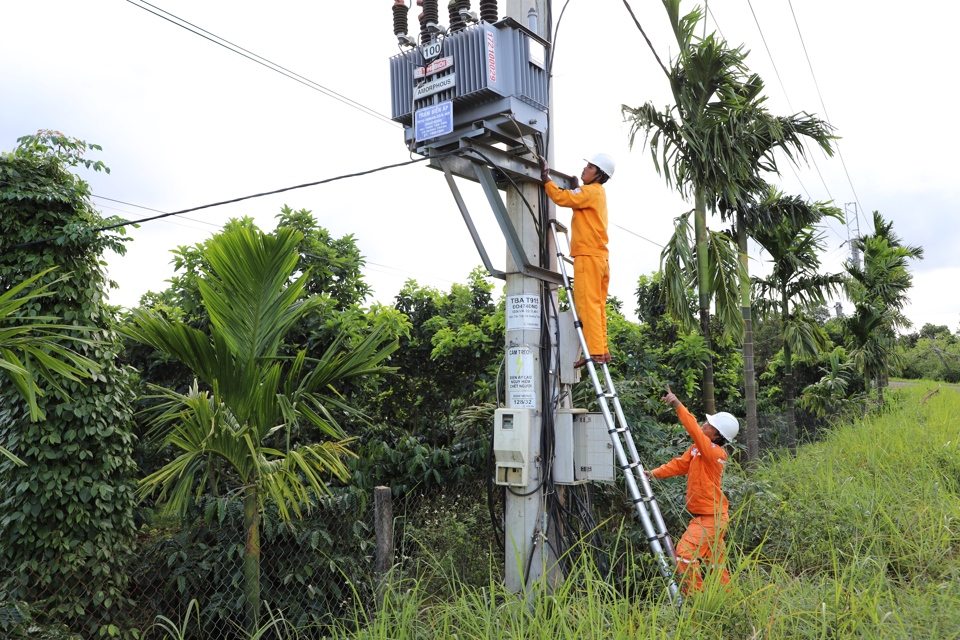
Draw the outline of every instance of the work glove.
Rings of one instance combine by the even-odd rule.
[[[540,167],[541,175],[541,179],[543,183],[549,182],[551,179],[549,175],[550,170],[546,160],[543,156],[538,156],[538,160]]]

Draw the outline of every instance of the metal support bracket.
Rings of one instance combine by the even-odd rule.
[[[563,284],[562,276],[558,273],[543,268],[530,262],[519,236],[509,216],[506,206],[501,197],[492,171],[487,165],[477,163],[475,170],[482,187],[500,226],[512,256],[520,271],[524,275],[555,284]]]
[[[505,272],[494,268],[476,229],[450,168],[450,162],[454,157],[447,157],[436,160],[440,165],[444,172],[446,180],[478,251],[484,266],[492,277],[505,280],[507,276]]]
[[[521,274],[555,284],[563,284],[561,275],[532,263],[525,252],[520,238],[510,218],[505,204],[502,199],[492,170],[487,165],[452,156],[449,156],[430,161],[438,164],[443,171],[447,182],[480,256],[484,266],[492,277],[506,279],[506,272],[494,268],[470,215],[465,202],[455,180],[454,173],[461,174],[468,170],[465,165],[469,165],[469,170],[481,185],[500,227],[510,252]]]

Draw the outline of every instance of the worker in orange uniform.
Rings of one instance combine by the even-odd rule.
[[[601,153],[590,158],[581,174],[582,187],[573,178],[574,190],[562,190],[550,179],[548,166],[544,158],[540,157],[541,175],[547,194],[556,205],[573,208],[570,254],[574,259],[574,302],[588,348],[589,357],[596,363],[608,363],[611,359],[607,342],[606,317],[606,301],[610,275],[607,244],[608,219],[604,184],[613,176],[615,164],[611,156]],[[588,356],[584,354],[573,366],[580,368],[586,364]]]
[[[701,425],[672,392],[668,384],[666,395],[661,399],[675,408],[682,424],[693,440],[693,445],[680,457],[645,473],[648,478],[665,478],[680,475],[687,475],[686,507],[693,517],[676,547],[677,565],[685,593],[702,590],[701,562],[706,562],[708,568],[721,568],[720,581],[725,585],[731,580],[725,565],[724,536],[728,518],[728,501],[721,488],[721,478],[728,456],[723,446],[735,439],[739,431],[739,421],[731,413],[723,412],[706,416],[706,421]]]

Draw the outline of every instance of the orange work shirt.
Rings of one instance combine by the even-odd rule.
[[[703,515],[728,517],[728,501],[721,488],[721,478],[727,459],[727,454],[723,447],[712,442],[703,432],[695,417],[681,404],[677,409],[678,417],[694,443],[683,455],[651,471],[652,475],[657,478],[665,478],[680,475],[687,475],[687,489],[686,496],[687,508],[693,515]]]
[[[571,257],[582,255],[608,258],[607,237],[608,218],[605,188],[599,183],[584,185],[572,190],[561,189],[551,180],[545,184],[546,193],[556,205],[574,209],[571,225]]]

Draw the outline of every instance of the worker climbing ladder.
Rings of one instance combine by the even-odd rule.
[[[563,234],[569,251],[570,242],[567,228],[556,220],[550,220],[551,227],[564,288],[568,291],[568,299],[582,350],[586,358],[586,365],[620,467],[623,471],[630,498],[635,507],[661,574],[668,582],[668,591],[672,600],[679,603],[680,597],[674,575],[676,556],[661,513],[642,465],[631,433],[629,429],[607,363],[601,363],[605,387],[601,383],[595,362],[591,357],[575,305],[570,278],[567,273],[566,264],[573,265],[573,259],[561,252],[558,231]],[[614,411],[612,415],[610,408],[611,401]]]

